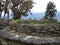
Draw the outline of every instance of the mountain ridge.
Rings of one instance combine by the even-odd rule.
[[[32,18],[30,19],[35,19],[39,20],[43,18],[45,16],[45,12],[32,12],[32,14],[28,14],[28,16],[23,16],[20,18],[25,20],[26,19]],[[60,20],[60,11],[57,11],[55,19],[56,18],[59,22]],[[10,16],[9,19],[12,19],[13,16],[12,15],[8,15]],[[4,18],[3,15],[2,18]],[[7,19],[7,16],[6,17]]]
[[[45,16],[45,12],[32,12],[32,14],[29,14],[29,15],[25,17],[26,16],[22,16],[22,19],[30,19],[28,18],[35,19],[36,17],[37,20],[41,19]],[[60,12],[59,10],[56,14],[56,17],[55,17],[59,22],[60,20]]]

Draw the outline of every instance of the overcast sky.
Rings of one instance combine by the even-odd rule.
[[[32,12],[45,12],[46,8],[48,2],[51,1],[55,3],[56,7],[56,8],[59,12],[60,8],[60,0],[33,0],[36,4],[34,6],[32,10]]]

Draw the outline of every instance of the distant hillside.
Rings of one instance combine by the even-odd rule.
[[[45,13],[43,12],[32,12],[32,14],[30,14],[27,16],[26,17],[24,16],[20,17],[23,19],[30,19],[28,18],[35,19],[36,17],[37,20],[42,19],[45,15]],[[56,17],[57,20],[60,21],[60,11],[58,11]],[[10,15],[10,19],[12,19],[12,17],[14,16]],[[3,14],[2,17],[3,19]]]
[[[22,19],[26,19],[30,18],[34,19],[35,18],[38,20],[43,18],[45,15],[45,13],[43,12],[39,13],[41,12],[32,12],[34,13],[30,14],[26,17],[22,16]],[[58,11],[56,15],[56,18],[59,22],[60,20],[60,11]]]
[[[35,19],[36,18],[38,20],[43,18],[45,14],[43,12],[39,13],[41,12],[32,12],[34,13],[30,14],[27,16],[26,17],[22,16],[22,19],[29,19],[30,18]]]

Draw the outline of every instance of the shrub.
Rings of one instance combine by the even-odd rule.
[[[20,20],[18,19],[16,20],[12,20],[9,24],[10,28],[15,28],[16,26],[20,24]]]

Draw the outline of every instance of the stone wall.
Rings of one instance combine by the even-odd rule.
[[[6,39],[3,39],[2,41],[2,45],[60,45],[60,43],[52,43],[40,44],[35,44],[29,43],[18,41],[14,41]]]
[[[40,44],[36,44],[23,42],[24,41],[14,40],[6,39],[1,37],[0,39],[2,44],[3,45],[60,45],[60,43],[48,43],[42,44],[44,43]]]

